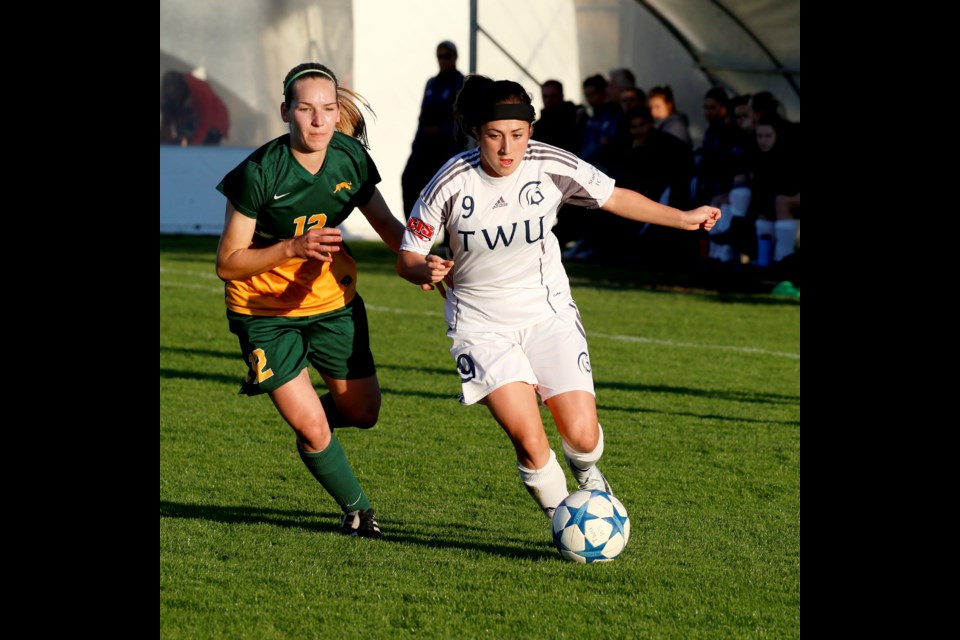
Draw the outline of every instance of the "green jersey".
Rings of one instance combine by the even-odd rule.
[[[291,151],[289,133],[262,146],[226,175],[216,188],[227,197],[238,212],[256,220],[253,247],[268,246],[280,240],[299,236],[315,227],[336,227],[342,224],[356,207],[368,204],[381,178],[371,157],[357,140],[337,131],[330,141],[323,166],[317,174],[311,174],[298,162]],[[227,282],[226,299],[228,308],[243,315],[301,316],[327,312],[343,307],[354,298],[356,283],[356,265],[347,250],[333,253],[334,263],[296,258],[265,273],[248,279]]]

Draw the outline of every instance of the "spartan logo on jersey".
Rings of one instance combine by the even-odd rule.
[[[521,206],[532,205],[538,205],[545,199],[539,188],[541,181],[532,181],[527,183],[521,188],[519,196],[519,202]]]
[[[412,216],[408,221],[407,228],[415,235],[425,240],[432,240],[434,233],[434,227],[424,222],[420,219]]]
[[[350,182],[345,181],[337,183],[333,192],[333,193],[337,193],[343,189],[345,189],[349,191],[352,190],[352,183]]]
[[[587,352],[581,352],[578,357],[578,368],[585,373],[589,373],[592,371],[589,356]]]
[[[504,207],[508,206],[507,202],[504,200],[502,196],[501,196],[493,206],[493,209]]]

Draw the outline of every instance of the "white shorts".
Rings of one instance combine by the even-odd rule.
[[[505,332],[447,332],[452,341],[451,351],[462,381],[462,403],[468,405],[476,403],[501,386],[513,382],[525,382],[534,386],[542,401],[564,392],[579,390],[595,394],[585,331],[576,306],[572,304],[558,314],[536,325],[520,330]]]

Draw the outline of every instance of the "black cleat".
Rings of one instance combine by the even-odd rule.
[[[349,512],[344,515],[340,528],[342,533],[355,537],[376,538],[381,538],[382,534],[373,508],[369,509]]]

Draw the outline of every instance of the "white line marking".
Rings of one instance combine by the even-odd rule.
[[[794,353],[739,346],[690,343],[643,337],[597,333],[588,331],[588,339],[597,338],[607,339],[624,342],[683,348],[693,348],[728,351],[743,353],[750,353],[795,359],[800,360],[800,354]],[[414,312],[404,309],[367,305],[367,310],[408,315],[435,316],[442,316],[442,312]]]
[[[752,353],[795,359],[800,360],[800,354],[756,348],[727,345],[719,345],[678,342],[668,340],[631,336],[602,334],[588,332],[588,338],[599,337],[623,342],[652,344],[660,346],[720,350],[744,353]]]
[[[740,346],[692,343],[635,336],[605,334],[601,333],[588,332],[588,338],[598,338],[638,344],[647,344],[670,347],[728,351],[732,352],[765,355],[800,360],[800,353],[795,353]],[[434,317],[443,317],[443,311],[413,311],[406,309],[369,305],[365,305],[369,311],[407,315]],[[218,279],[215,274],[186,270],[171,269],[160,267],[161,273],[184,275],[192,275],[210,279]],[[182,283],[165,283],[161,282],[161,286],[204,290],[210,292],[223,293],[222,287],[214,288]]]
[[[161,266],[160,271],[161,274],[169,274],[182,275],[195,276],[207,279],[213,279],[220,280],[214,272],[201,271],[201,272],[192,270],[174,269]]]
[[[203,285],[190,284],[186,283],[181,283],[161,282],[160,287],[179,288],[200,290],[219,294],[223,295],[224,291],[222,287],[216,287],[216,288]]]

